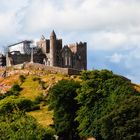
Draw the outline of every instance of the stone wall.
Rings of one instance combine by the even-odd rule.
[[[75,69],[69,68],[65,68],[57,67],[47,66],[42,64],[32,63],[34,64],[28,63],[24,65],[24,68],[27,69],[31,69],[42,70],[46,70],[50,73],[55,74],[57,73],[69,75],[76,75],[80,74],[81,71]]]
[[[12,61],[12,65],[16,65],[25,63],[26,62],[30,62],[31,60],[31,55],[26,54],[22,54],[18,55],[19,54],[15,54],[13,55],[9,55],[9,59],[13,60]],[[44,61],[45,55],[43,54],[34,54],[33,58],[33,62],[38,63],[44,64],[43,63],[43,59]]]
[[[43,75],[49,73],[55,74],[59,73],[57,74],[73,75],[79,75],[81,71],[76,69],[70,68],[68,68],[54,67],[43,65],[44,64],[34,63],[23,63],[25,64],[20,64],[12,66],[5,68],[3,68],[3,69],[0,76],[2,76],[4,71],[6,71],[6,76],[15,75],[13,74],[36,74],[36,72],[34,71],[34,73],[31,71],[34,70],[36,70],[40,71],[41,76],[43,73]]]

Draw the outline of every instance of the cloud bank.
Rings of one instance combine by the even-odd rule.
[[[140,0],[124,0],[126,1],[118,0],[73,0],[69,1],[65,0],[58,1],[54,0],[11,0],[8,2],[4,0],[1,0],[0,11],[0,38],[1,51],[3,47],[11,43],[24,39],[30,39],[39,38],[43,34],[47,37],[53,28],[59,36],[57,37],[62,37],[65,43],[80,41],[84,41],[88,42],[88,68],[98,68],[100,69],[105,68],[110,69],[119,74],[122,74],[132,79],[132,81],[140,83],[140,63],[139,65],[140,58],[139,56],[140,50]]]

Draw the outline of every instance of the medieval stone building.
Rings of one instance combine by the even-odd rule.
[[[43,64],[43,60],[45,57],[45,56],[42,52],[40,48],[33,46],[32,45],[32,41],[26,40],[22,41],[18,43],[14,44],[8,46],[8,51],[6,55],[6,66],[10,66],[24,63],[32,61],[31,60],[31,54],[33,51],[34,59],[34,63],[39,63]]]
[[[69,68],[73,68],[81,70],[87,69],[87,48],[86,43],[82,43],[82,42],[74,44],[66,45],[63,48],[62,45],[62,39],[57,39],[55,32],[53,31],[50,36],[50,39],[45,39],[45,38],[43,35],[38,43],[37,41],[37,45],[40,49],[41,47],[42,52],[46,55],[45,64],[49,66],[55,66]]]
[[[43,35],[41,38],[36,44],[36,46],[32,46],[32,41],[30,41],[26,40],[12,45],[8,46],[9,50],[6,56],[6,65],[8,66],[20,64],[27,62],[38,63],[43,64],[49,66],[59,67],[66,68],[73,68],[79,70],[86,70],[87,68],[87,44],[84,42],[83,44],[82,42],[68,45],[64,45],[66,46],[62,47],[62,39],[57,39],[56,35],[54,31],[53,30],[50,36],[50,39],[46,39]]]

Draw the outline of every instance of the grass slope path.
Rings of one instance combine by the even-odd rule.
[[[19,74],[15,69],[16,72],[5,78],[0,77],[0,93],[4,93],[11,88],[11,87],[14,83],[18,83],[22,87],[22,91],[20,93],[19,97],[23,97],[32,100],[33,102],[38,95],[43,94],[47,95],[49,88],[59,81],[59,80],[66,79],[70,79],[79,80],[79,76],[71,76],[59,74],[50,74],[45,71],[36,70],[32,69],[31,71],[30,69],[30,73],[26,73],[24,74],[26,78],[24,82],[22,83],[21,83],[19,78],[21,74],[25,72],[26,71],[19,71]],[[52,111],[48,111],[48,109],[47,105],[44,105],[40,104],[40,109],[33,111],[27,113],[31,115],[43,126],[46,127],[51,124],[53,124],[53,120],[52,119],[53,113]],[[136,90],[140,91],[140,86],[136,84],[133,84]],[[47,88],[43,88],[41,83],[45,83],[45,87]],[[34,80],[37,79],[39,80]]]
[[[47,95],[49,88],[50,88],[56,83],[60,80],[65,79],[67,79],[74,78],[67,75],[57,74],[50,74],[43,70],[43,71],[31,69],[29,73],[22,70],[13,70],[12,68],[11,72],[12,71],[10,75],[4,78],[2,77],[0,77],[0,93],[6,93],[12,86],[15,83],[19,84],[21,86],[22,90],[20,91],[19,98],[22,97],[29,99],[33,101],[35,100],[35,98],[41,94],[43,94]],[[48,109],[47,105],[38,104],[40,105],[40,109],[28,112],[28,114],[34,117],[43,127],[47,127],[48,125],[53,124],[53,120],[52,119],[53,113],[52,111],[48,111]],[[24,75],[25,77],[25,81],[21,83],[20,79],[20,75]],[[80,78],[77,76],[73,79],[77,80]],[[42,83],[45,83],[45,88],[42,87]]]

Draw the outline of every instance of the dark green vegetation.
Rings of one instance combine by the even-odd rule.
[[[28,76],[20,75],[17,84],[14,84],[11,89],[4,94],[0,94],[0,139],[5,140],[50,140],[54,139],[53,135],[55,134],[59,136],[63,140],[80,140],[81,138],[94,137],[98,140],[136,140],[140,139],[140,92],[135,90],[134,85],[131,81],[121,76],[115,75],[111,71],[105,70],[98,71],[97,69],[92,71],[83,71],[80,78],[74,78],[73,77],[71,81],[69,76],[64,77],[57,75],[46,75],[46,77],[32,76]],[[48,108],[53,111],[53,114],[48,112]],[[52,125],[52,119],[50,119],[53,115],[53,123]],[[48,88],[49,86],[49,91],[47,94]]]
[[[46,130],[38,125],[34,118],[25,114],[24,112],[15,111],[13,112],[9,114],[9,113],[5,115],[1,115],[0,118],[0,139],[3,140],[53,140],[54,138],[52,137],[54,132],[50,129],[46,129]]]
[[[115,76],[112,72],[105,70],[99,71],[95,70],[95,71],[84,72],[81,77],[83,80],[81,87],[78,91],[78,95],[76,98],[79,104],[80,104],[80,108],[77,112],[77,116],[76,120],[79,121],[79,125],[78,129],[81,137],[93,136],[100,140],[102,139],[107,140],[125,140],[140,139],[140,133],[137,131],[140,130],[140,103],[139,105],[140,97],[140,93],[139,93],[132,87],[131,82],[123,77],[116,75]]]
[[[49,108],[53,110],[54,112],[54,125],[56,132],[56,134],[62,138],[62,139],[67,140],[74,140],[78,139],[78,133],[77,131],[78,123],[74,120],[76,116],[76,111],[78,110],[78,106],[77,102],[74,98],[77,96],[76,89],[80,87],[80,85],[79,83],[72,80],[61,80],[55,85],[53,87],[50,91],[49,94]]]
[[[25,112],[29,111],[39,109],[39,106],[36,105],[42,101],[36,102],[39,100],[32,101],[28,99],[21,97],[18,96],[20,91],[22,90],[18,84],[14,84],[10,90],[6,93],[5,94],[0,96],[1,97],[0,102],[0,140],[54,140],[53,134],[54,136],[54,131],[52,128],[48,128],[46,129],[40,126],[35,119],[31,116],[27,115],[27,113]]]
[[[11,95],[15,95],[15,96],[19,95],[19,94],[22,89],[18,84],[14,84],[9,91],[6,91],[8,92],[4,94],[0,94],[0,100],[6,97]]]
[[[63,80],[57,83],[52,89],[49,94],[50,107],[54,110],[54,124],[56,132],[62,139],[73,140],[75,135],[78,140],[77,132],[80,137],[94,137],[98,140],[133,140],[140,139],[140,132],[139,134],[140,126],[140,103],[139,105],[140,99],[140,93],[135,90],[129,80],[123,77],[116,75],[109,71],[105,70],[99,71],[95,70],[93,71],[87,71],[83,72],[81,76],[82,81],[81,83],[81,88],[76,82],[72,81]]]
[[[24,75],[20,75],[19,78],[19,79],[21,83],[21,84],[25,81],[26,77]]]

